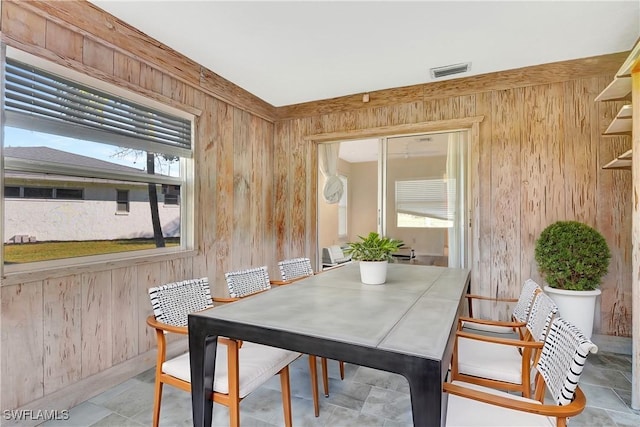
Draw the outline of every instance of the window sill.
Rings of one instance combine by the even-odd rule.
[[[4,266],[1,287],[78,274],[89,273],[160,262],[177,259],[195,257],[197,250],[188,250],[167,248],[161,251],[155,250],[153,254],[134,254],[126,252],[115,255],[100,255],[89,257],[84,257],[84,261],[77,260],[74,264],[61,265],[60,260],[53,262],[47,261],[22,265]],[[12,271],[17,267],[21,267],[16,271]]]

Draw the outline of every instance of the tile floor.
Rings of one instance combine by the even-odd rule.
[[[294,426],[337,426],[391,427],[412,425],[409,393],[407,381],[401,376],[354,365],[346,364],[345,381],[339,379],[337,362],[330,360],[330,396],[326,398],[320,394],[320,417],[314,418],[309,382],[307,358],[303,356],[291,365],[292,409]],[[581,415],[570,420],[570,427],[590,426],[636,427],[640,425],[640,411],[630,410],[631,366],[631,356],[601,352],[595,355],[590,355],[580,384],[587,397],[587,407]],[[71,409],[69,421],[47,421],[41,427],[74,427],[97,426],[137,427],[150,425],[153,402],[154,370],[149,370]],[[276,376],[244,400],[241,405],[241,426],[260,427],[283,426],[283,420],[279,381]],[[190,394],[165,385],[161,415],[160,427],[192,426]],[[227,408],[216,404],[214,408],[214,426],[228,426]]]

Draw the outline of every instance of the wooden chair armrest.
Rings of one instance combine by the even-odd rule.
[[[474,340],[486,342],[517,347],[535,348],[542,348],[544,343],[540,341],[528,341],[510,338],[504,338],[486,335],[477,334],[461,331],[456,331],[456,339],[461,338],[473,339]]]
[[[224,304],[234,302],[239,300],[241,298],[233,297],[214,297],[212,298],[213,302],[216,302]]]
[[[575,399],[569,404],[564,406],[540,404],[518,400],[485,392],[446,382],[443,385],[443,391],[451,394],[510,409],[560,418],[572,417],[581,413],[584,408],[587,400],[579,387],[575,390]]]
[[[465,294],[465,297],[469,299],[473,299],[486,300],[500,302],[518,302],[518,298],[498,298],[479,295],[471,294]]]
[[[458,318],[460,323],[464,322],[497,326],[502,326],[509,327],[518,328],[526,326],[526,322],[508,321],[499,321],[487,319],[483,319],[463,316]]]
[[[155,317],[152,315],[147,317],[147,324],[152,327],[156,329],[168,332],[182,334],[188,334],[188,328],[185,326],[176,326],[157,321]]]

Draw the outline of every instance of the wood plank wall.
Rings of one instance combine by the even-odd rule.
[[[472,285],[475,292],[499,296],[517,296],[524,280],[530,277],[542,283],[534,259],[535,241],[542,230],[555,220],[579,220],[596,228],[604,234],[612,250],[611,266],[602,286],[602,297],[595,333],[628,337],[631,333],[631,175],[628,171],[610,171],[599,168],[619,153],[631,147],[629,137],[604,138],[600,136],[622,103],[595,103],[594,98],[607,84],[627,54],[621,53],[587,60],[571,61],[462,79],[370,93],[370,102],[365,104],[361,94],[279,108],[280,120],[275,124],[276,146],[288,154],[276,155],[277,181],[291,175],[298,182],[307,182],[307,189],[286,188],[280,191],[275,224],[302,224],[313,212],[302,213],[298,194],[315,194],[317,183],[310,170],[298,167],[316,155],[315,145],[304,140],[306,136],[342,133],[356,135],[370,128],[484,116],[480,126],[479,146],[471,148],[471,157],[477,161],[477,168],[471,175],[473,193],[471,198],[472,222],[479,229],[471,234],[479,237],[472,244]],[[277,241],[301,239],[289,225],[277,229]],[[507,316],[510,308],[483,305],[484,314]],[[314,251],[315,228],[309,228],[304,235]],[[307,153],[298,157],[302,144]]]
[[[214,295],[225,295],[224,271],[267,264],[275,276],[275,263],[281,258],[315,253],[317,153],[313,144],[304,141],[305,135],[484,115],[480,128],[480,145],[471,149],[479,162],[474,178],[474,224],[478,224],[472,279],[477,290],[499,295],[516,295],[524,278],[537,276],[532,258],[534,240],[544,226],[555,219],[579,219],[597,227],[606,235],[613,252],[611,271],[603,286],[600,333],[630,336],[630,175],[623,171],[601,171],[598,166],[631,146],[627,138],[599,138],[618,106],[592,101],[627,55],[622,54],[434,84],[370,93],[371,103],[364,105],[359,95],[277,109],[105,13],[86,2],[6,1],[2,2],[0,36],[6,44],[197,115],[195,151],[196,251],[183,256],[158,257],[146,262],[127,262],[3,277],[0,290],[2,305],[1,397],[3,409],[21,407],[33,401],[66,390],[79,381],[113,368],[150,350],[155,344],[144,319],[151,313],[147,290],[151,285],[207,275],[214,284]]]
[[[276,275],[273,211],[274,108],[266,103],[167,48],[156,43],[85,2],[2,2],[1,40],[6,44],[197,115],[195,148],[196,251],[181,257],[162,257],[146,262],[111,263],[89,267],[3,277],[1,286],[2,366],[1,379],[2,409],[20,407],[142,354],[155,347],[155,339],[145,322],[151,311],[147,290],[151,286],[192,277],[209,276],[216,295],[228,295],[223,275],[225,271],[267,264]],[[86,390],[76,398],[87,398]]]

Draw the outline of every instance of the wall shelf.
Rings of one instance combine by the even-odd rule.
[[[612,136],[627,135],[631,135],[632,127],[632,105],[624,105],[606,130],[603,134],[603,136]]]

